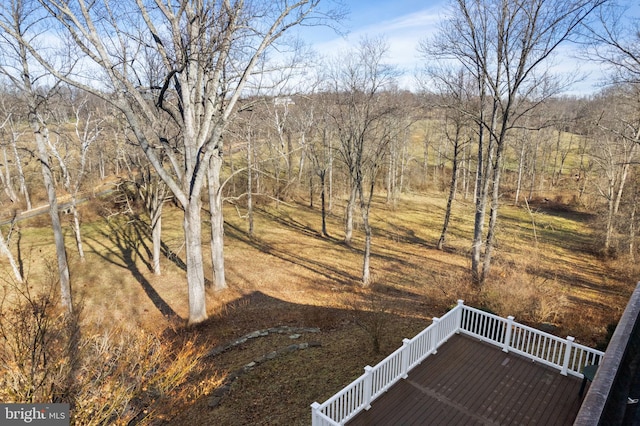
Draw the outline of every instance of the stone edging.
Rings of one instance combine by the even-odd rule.
[[[229,374],[222,385],[210,394],[208,401],[208,408],[215,408],[219,406],[224,396],[229,392],[232,385],[238,378],[252,370],[259,365],[283,355],[313,347],[320,347],[322,343],[314,341],[297,344],[293,344],[264,355],[254,360]],[[253,338],[262,337],[275,333],[280,334],[290,334],[289,338],[296,339],[300,337],[299,333],[306,332],[316,333],[320,331],[318,328],[301,328],[281,326],[253,332],[239,338],[228,344],[217,346],[204,356],[207,357],[212,357],[220,354]]]
[[[251,339],[255,338],[268,336],[270,334],[290,334],[290,338],[294,339],[300,337],[299,333],[316,333],[320,332],[320,328],[307,328],[282,326],[259,330],[253,332],[245,335],[229,343],[222,345],[218,345],[208,352],[204,357],[214,357],[234,347],[244,343]]]

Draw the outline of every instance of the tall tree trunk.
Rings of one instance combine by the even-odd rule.
[[[393,196],[392,194],[393,190],[393,182],[392,177],[394,166],[394,160],[393,156],[394,154],[393,150],[393,146],[391,146],[391,151],[388,157],[387,173],[386,180],[386,193],[387,191],[386,200],[387,204],[391,203]]]
[[[81,180],[83,176],[86,163],[86,148],[83,143],[81,155],[81,165],[75,186],[72,189],[70,172],[64,160],[54,144],[47,138],[49,149],[52,154],[57,160],[60,167],[62,177],[63,185],[67,193],[71,195],[71,204],[70,209],[73,215],[73,230],[77,248],[80,259],[84,262],[84,253],[82,244],[82,240],[80,224],[76,203],[76,195],[78,192]]]
[[[408,154],[407,131],[405,130],[403,138],[401,154],[400,170],[399,181],[398,193],[401,194],[404,192],[405,176],[408,159]]]
[[[51,218],[55,244],[61,293],[61,301],[64,308],[69,314],[73,312],[69,270],[66,251],[59,213],[56,190],[54,184],[54,179],[51,165],[49,161],[49,155],[47,147],[48,130],[44,124],[39,121],[35,112],[31,112],[29,121],[35,137],[37,148],[38,158],[41,164],[43,180],[49,203],[49,213]]]
[[[220,183],[220,174],[223,163],[221,152],[211,156],[208,172],[209,205],[211,216],[211,251],[214,279],[214,290],[222,290],[227,288],[224,263],[224,222],[222,206],[222,193]]]
[[[631,260],[635,260],[635,248],[636,228],[635,223],[636,207],[637,195],[634,195],[634,199],[632,204],[632,208],[630,213],[629,228],[629,255]]]
[[[161,252],[162,218],[162,209],[164,200],[159,200],[157,207],[153,212],[150,218],[151,222],[152,244],[152,262],[153,270],[155,275],[161,275],[161,267],[160,262]]]
[[[363,262],[363,266],[362,283],[364,287],[368,287],[371,284],[370,269],[371,241],[372,237],[372,232],[371,227],[369,223],[369,208],[364,206],[361,210],[362,214],[363,226],[365,233],[365,242]]]
[[[478,154],[478,161],[476,173],[475,192],[475,204],[474,227],[472,243],[471,256],[472,265],[471,266],[473,282],[479,285],[482,285],[482,275],[480,269],[483,239],[484,225],[484,221],[486,213],[486,203],[488,194],[489,180],[488,174],[490,169],[484,165],[491,163],[491,139],[486,149],[487,153],[485,155],[485,132],[482,124],[480,124],[479,131]]]
[[[291,184],[293,173],[293,169],[294,157],[293,159],[294,152],[294,148],[293,148],[291,132],[288,130],[286,131],[287,151],[286,161],[287,163],[287,185]]]
[[[331,214],[333,210],[333,152],[332,139],[330,135],[329,140],[329,147],[328,156],[329,154],[328,171],[328,213]]]
[[[483,124],[480,124],[479,132],[478,155],[477,190],[476,201],[476,210],[474,220],[474,230],[472,246],[472,278],[474,282],[479,285],[483,285],[486,274],[480,270],[482,251],[485,216],[491,181],[491,173],[493,161],[493,153],[495,146],[494,136],[496,127],[497,117],[497,101],[494,99],[489,122],[491,131],[485,132]],[[485,123],[484,116],[484,112],[481,112],[479,123]],[[488,137],[485,133],[490,133]],[[484,141],[486,137],[489,141]],[[495,164],[499,167],[498,163]]]
[[[372,229],[369,222],[369,215],[375,184],[375,177],[378,171],[374,169],[371,173],[371,181],[368,188],[367,187],[368,193],[366,196],[363,190],[363,183],[361,180],[358,185],[358,190],[360,201],[360,207],[363,223],[363,227],[365,234],[365,243],[363,261],[363,268],[362,283],[364,287],[368,287],[371,283],[370,268],[371,247],[372,241]]]
[[[15,134],[12,138],[12,149],[18,174],[20,185],[20,193],[24,196],[27,210],[31,210],[32,206],[29,192],[27,187],[21,159],[18,153],[16,139]]]
[[[73,194],[71,205],[71,211],[73,218],[73,229],[76,242],[76,245],[78,252],[80,260],[84,263],[85,259],[82,241],[81,228],[80,224],[79,213],[76,204],[76,198]]]
[[[615,204],[613,194],[614,190],[611,184],[608,193],[608,207],[606,228],[604,245],[605,253],[609,253],[611,246],[612,239],[613,233],[613,228],[614,208]]]
[[[18,201],[18,198],[12,185],[11,172],[9,165],[6,149],[6,146],[3,146],[2,149],[4,161],[4,173],[0,174],[0,179],[5,187],[5,191],[11,202],[14,203]]]
[[[194,194],[183,206],[184,210],[183,227],[185,238],[187,282],[188,282],[189,324],[197,324],[207,319],[205,285],[202,248],[201,211],[201,202],[199,194]]]
[[[23,283],[23,278],[19,268],[8,246],[8,241],[6,241],[0,230],[0,253],[6,256],[12,269],[15,278],[18,283]]]
[[[253,173],[252,175],[253,167],[253,148],[251,142],[251,137],[250,133],[247,138],[247,207],[248,229],[248,233],[251,238],[254,234],[253,205]]]
[[[321,205],[322,227],[322,236],[328,236],[326,224],[326,199],[325,194],[326,186],[325,182],[326,170],[321,170],[319,174],[321,182],[321,190],[320,194],[321,200]]]
[[[233,159],[233,144],[230,144],[229,150],[229,154],[227,155],[228,161],[229,159],[230,175],[233,176],[236,174],[235,165]],[[235,194],[237,193],[236,186],[236,181],[234,177],[232,180],[231,178],[231,191],[234,195]]]
[[[559,169],[558,159],[560,155],[560,147],[562,131],[558,129],[557,132],[556,144],[556,148],[554,154],[553,166],[552,173],[551,183],[551,187],[557,186],[561,173],[561,165]]]
[[[445,242],[449,224],[452,208],[452,203],[455,198],[458,180],[458,169],[459,145],[456,140],[454,147],[454,152],[452,166],[452,175],[450,185],[449,192],[442,231],[439,239],[437,245],[437,250],[443,250]]]
[[[102,181],[104,181],[106,177],[105,157],[102,149],[98,149],[99,156],[98,160],[98,164],[100,179]]]
[[[536,138],[535,146],[533,150],[533,156],[531,166],[531,172],[529,192],[528,196],[528,200],[532,200],[533,194],[535,189],[537,176],[537,161],[539,145],[539,140]]]
[[[483,268],[481,278],[481,282],[484,282],[489,273],[491,266],[493,249],[495,241],[495,236],[499,205],[501,172],[502,156],[504,144],[500,144],[497,149],[495,162],[493,170],[492,192],[490,216],[488,225],[483,264]]]
[[[345,212],[345,233],[344,242],[349,245],[351,242],[353,234],[353,220],[357,191],[356,185],[352,183],[352,187],[350,190],[349,196],[346,207]]]
[[[300,147],[301,147],[299,163],[298,177],[298,181],[302,183],[303,170],[304,170],[306,154],[306,140],[304,132],[303,132],[301,136]]]
[[[466,160],[464,161],[465,167],[464,174],[465,178],[464,187],[464,200],[468,199],[469,190],[470,186],[469,184],[472,180],[471,175],[471,171],[472,157],[471,153],[472,147],[472,143],[471,139],[469,139],[464,151]],[[475,195],[475,190],[474,193]]]
[[[428,176],[428,161],[430,141],[429,140],[429,133],[428,128],[425,132],[425,134],[423,142],[423,183],[425,185],[427,184]]]
[[[524,169],[525,151],[525,144],[523,140],[519,160],[517,180],[515,197],[514,198],[514,205],[518,206],[519,202],[519,198],[521,189],[522,179]]]
[[[613,212],[614,215],[617,215],[622,197],[624,188],[626,184],[626,181],[631,162],[633,161],[634,154],[636,149],[637,143],[633,143],[624,161],[621,172],[618,188],[615,199],[615,202]]]

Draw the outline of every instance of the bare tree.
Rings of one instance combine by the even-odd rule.
[[[432,96],[427,97],[427,101],[435,108],[442,112],[443,137],[451,146],[453,152],[450,157],[451,165],[451,177],[449,187],[449,192],[441,234],[437,244],[439,250],[443,249],[447,236],[453,203],[457,191],[461,157],[467,145],[470,145],[470,129],[473,123],[470,113],[473,109],[475,98],[472,77],[462,69],[456,70],[431,70],[427,69],[426,80],[422,81],[423,87],[435,92]]]
[[[90,147],[96,142],[102,130],[103,119],[96,116],[95,112],[88,109],[87,104],[87,99],[68,100],[73,110],[74,133],[72,137],[64,130],[69,121],[65,119],[59,124],[61,128],[53,141],[52,137],[47,140],[49,150],[58,163],[61,171],[63,186],[70,198],[68,209],[72,216],[72,225],[79,257],[83,262],[85,258],[82,241],[79,211],[77,207],[81,187],[86,177],[87,160]]]
[[[612,147],[613,154],[619,154],[622,150],[622,158],[616,158],[617,164],[611,164],[611,161],[599,161],[607,166],[608,190],[599,192],[608,200],[607,227],[605,242],[605,249],[610,250],[613,216],[617,214],[631,160],[640,142],[640,125],[638,121],[640,110],[637,105],[638,93],[637,85],[640,80],[640,51],[638,42],[640,38],[640,25],[628,12],[627,8],[614,3],[599,11],[597,23],[587,28],[587,33],[592,41],[589,58],[607,65],[611,72],[606,80],[614,86],[609,90],[604,92],[604,96],[613,96],[614,113],[609,121],[599,120],[599,127],[610,133],[612,139],[618,142],[618,148]],[[630,219],[630,250],[633,254],[635,209],[634,205]],[[607,113],[613,112],[607,108]]]
[[[363,39],[357,49],[342,58],[332,71],[330,83],[334,100],[330,113],[334,122],[339,143],[337,149],[348,171],[349,197],[347,203],[345,219],[345,242],[350,244],[353,230],[353,211],[358,201],[365,233],[365,244],[362,281],[365,287],[370,284],[370,260],[372,231],[369,221],[369,216],[376,178],[382,164],[382,157],[386,153],[389,141],[398,135],[390,133],[393,128],[388,120],[392,113],[398,109],[394,102],[395,98],[386,92],[394,87],[397,70],[383,62],[388,47],[384,40],[376,39]]]
[[[395,93],[398,98],[395,102],[406,113],[397,115],[397,120],[390,124],[396,128],[391,131],[396,136],[389,141],[387,157],[387,174],[386,178],[387,196],[387,203],[391,203],[395,208],[399,194],[403,193],[407,185],[406,172],[408,164],[410,160],[409,148],[410,142],[410,129],[414,121],[413,115],[411,111],[414,105],[412,96],[401,93]]]
[[[5,192],[11,203],[15,203],[18,201],[18,197],[13,186],[12,174],[7,153],[7,143],[3,140],[0,144],[2,148],[2,159],[3,171],[0,171],[0,182],[2,183]],[[6,135],[6,128],[12,119],[11,113],[8,113],[0,125],[0,134]],[[10,138],[15,146],[15,139],[12,132]]]
[[[334,152],[333,146],[334,140],[334,128],[332,119],[328,109],[331,97],[320,94],[316,94],[308,99],[308,104],[303,104],[303,108],[307,111],[308,123],[310,127],[314,127],[318,130],[307,141],[307,148],[306,153],[310,160],[313,166],[314,173],[320,180],[321,224],[321,231],[323,236],[328,236],[327,221],[329,191]]]
[[[207,318],[205,299],[204,276],[201,236],[201,195],[206,181],[214,194],[211,207],[212,221],[217,227],[213,232],[222,232],[222,199],[218,180],[223,164],[223,135],[238,101],[252,80],[253,73],[269,48],[279,41],[288,30],[304,21],[330,17],[330,12],[314,15],[319,2],[306,0],[286,2],[211,0],[199,1],[127,1],[116,4],[106,1],[88,2],[84,1],[38,0],[44,8],[74,43],[74,49],[83,59],[82,65],[94,74],[99,71],[108,90],[102,90],[82,75],[78,77],[58,76],[68,83],[109,101],[123,113],[137,141],[156,171],[167,185],[184,210],[183,226],[186,244],[187,281],[189,290],[189,324],[199,323]],[[153,85],[145,86],[141,74],[149,68],[147,51],[155,51],[159,56],[162,67]],[[217,247],[214,259],[214,285],[216,289],[225,288],[222,247]],[[175,132],[168,135],[154,132],[165,120],[174,123]],[[31,45],[29,49],[52,74],[59,74]],[[170,166],[166,168],[160,156],[168,157]],[[218,242],[223,241],[220,234],[211,236]]]
[[[598,100],[602,110],[597,119],[597,125],[600,131],[596,133],[590,153],[591,158],[600,171],[600,179],[595,182],[598,192],[607,201],[606,227],[604,243],[604,249],[607,254],[612,248],[615,225],[624,191],[631,168],[634,163],[640,140],[640,118],[637,103],[640,98],[640,92],[633,84],[620,84],[605,91]]]
[[[161,270],[160,259],[162,251],[162,213],[164,205],[169,197],[169,191],[166,185],[154,172],[153,168],[144,156],[138,155],[138,151],[128,153],[127,169],[128,181],[128,185],[122,185],[121,189],[123,190],[128,205],[131,205],[131,200],[137,199],[141,201],[146,215],[148,219],[148,227],[150,232],[152,244],[150,264],[155,275],[161,275]],[[127,209],[129,213],[133,214],[135,220],[141,220],[133,207]],[[130,193],[130,188],[134,188],[136,192]]]
[[[19,191],[24,198],[27,211],[32,209],[31,197],[27,186],[25,174],[23,166],[23,158],[18,148],[18,142],[21,136],[25,135],[25,132],[17,129],[13,115],[9,119],[9,126],[6,133],[10,133],[10,142],[19,182]],[[24,150],[21,151],[24,155]],[[26,157],[29,158],[30,154]]]
[[[23,277],[19,266],[12,254],[9,247],[11,234],[13,230],[13,220],[10,229],[6,238],[0,229],[0,254],[4,255],[8,260],[13,272],[15,279],[17,283],[23,283]]]
[[[284,194],[285,190],[292,182],[293,153],[292,136],[292,132],[290,128],[290,110],[295,103],[290,96],[278,96],[273,98],[272,105],[266,105],[272,127],[273,127],[275,138],[269,138],[270,146],[270,161],[274,166],[273,175],[275,182],[274,194],[277,207]],[[283,162],[286,175],[284,182],[282,180]]]
[[[604,243],[604,249],[606,253],[612,248],[614,228],[614,219],[618,213],[620,202],[626,182],[629,170],[630,164],[634,157],[637,150],[637,145],[633,144],[625,143],[624,139],[613,137],[610,135],[603,135],[599,139],[591,156],[594,161],[598,166],[604,177],[602,186],[599,182],[595,183],[599,193],[607,202],[606,229]]]
[[[587,26],[585,32],[591,41],[588,57],[591,61],[596,61],[608,66],[611,71],[605,81],[609,83],[628,83],[637,84],[640,80],[640,25],[634,15],[629,12],[629,6],[623,6],[617,3],[610,2],[607,6],[599,9],[595,22]]]
[[[255,176],[257,174],[256,151],[261,132],[256,109],[256,103],[251,102],[249,106],[241,112],[230,131],[239,141],[241,145],[245,145],[246,173],[246,192],[242,194],[236,194],[236,199],[246,195],[246,214],[240,216],[246,218],[248,227],[247,231],[250,237],[254,237],[254,197],[256,190],[254,186]],[[232,174],[236,174],[241,170],[232,170]]]
[[[0,71],[18,90],[26,107],[28,122],[36,143],[36,154],[41,166],[42,174],[48,200],[56,251],[62,303],[67,312],[72,313],[72,302],[69,271],[63,231],[60,220],[56,190],[49,150],[49,129],[46,119],[48,112],[47,103],[55,93],[58,86],[55,82],[47,88],[40,82],[48,75],[44,70],[38,69],[37,64],[27,46],[38,45],[42,42],[42,29],[41,14],[37,9],[36,4],[28,0],[18,0],[0,5],[0,24],[2,60]],[[56,64],[58,74],[63,75],[65,67]]]
[[[421,50],[426,58],[447,61],[453,59],[468,71],[474,78],[478,107],[475,111],[470,111],[478,127],[478,145],[476,183],[476,212],[471,255],[473,281],[482,284],[490,269],[498,218],[502,164],[508,133],[520,119],[550,96],[557,93],[562,87],[551,75],[548,68],[549,60],[560,45],[568,41],[576,32],[578,27],[605,0],[527,0],[516,2],[505,0],[456,0],[452,5],[450,14],[435,37],[422,43]],[[486,238],[484,234],[485,215],[490,199],[490,215]]]
[[[444,125],[445,127],[444,131],[447,139],[451,145],[453,151],[450,158],[451,164],[451,177],[447,201],[441,234],[437,244],[438,250],[443,250],[449,228],[449,224],[452,212],[453,202],[455,200],[458,186],[461,154],[464,148],[469,142],[467,135],[468,129],[467,124],[462,116],[455,112],[453,114],[446,117]]]
[[[523,178],[525,171],[525,162],[529,156],[526,155],[530,146],[530,132],[523,130],[516,136],[517,145],[518,144],[520,148],[518,159],[518,169],[516,187],[516,191],[514,197],[514,203],[516,206],[519,205],[520,194],[522,186]]]

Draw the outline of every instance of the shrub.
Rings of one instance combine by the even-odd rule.
[[[31,294],[29,284],[5,286],[0,323],[0,400],[7,402],[30,403],[67,402],[71,407],[71,420],[73,424],[91,425],[106,424],[125,424],[143,419],[150,420],[154,414],[154,406],[170,392],[183,383],[203,355],[189,340],[176,346],[166,339],[133,326],[99,327],[95,324],[80,325],[79,314],[67,315],[57,307],[55,285],[50,285],[45,293]]]

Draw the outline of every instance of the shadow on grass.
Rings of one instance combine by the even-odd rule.
[[[90,239],[97,247],[93,247],[88,241],[88,244],[96,254],[108,262],[119,267],[129,270],[157,309],[161,312],[163,316],[171,320],[177,320],[182,319],[164,300],[140,271],[137,265],[136,258],[140,259],[151,272],[152,266],[148,260],[151,252],[145,242],[146,233],[144,228],[149,228],[139,220],[127,221],[106,220],[107,228],[100,231],[101,235],[114,244],[112,248],[97,239]]]
[[[345,285],[351,285],[359,280],[359,277],[339,269],[330,263],[321,262],[320,260],[301,257],[299,253],[295,253],[285,250],[281,250],[261,240],[257,237],[251,237],[244,231],[234,225],[229,223],[225,223],[225,234],[229,237],[246,244],[264,253],[271,255],[280,259],[303,267],[312,272],[331,280],[335,280],[338,284]],[[321,238],[318,233],[313,233],[312,236]]]
[[[357,240],[350,245],[345,244],[342,239],[324,236],[307,224],[292,216],[284,209],[275,212],[264,209],[259,209],[255,212],[277,226],[292,232],[300,237],[288,237],[287,241],[269,242],[257,236],[251,237],[243,228],[225,221],[225,232],[227,237],[234,239],[264,253],[304,268],[338,285],[352,286],[361,284],[361,267],[345,268],[331,261],[332,258],[343,256],[349,252],[355,256],[364,256],[363,241]],[[414,231],[405,226],[388,222],[386,226],[376,226],[373,230],[373,241],[371,258],[376,260],[377,269],[384,272],[386,284],[407,286],[406,268],[415,269],[415,265],[409,256],[398,255],[393,251],[404,244],[424,249],[436,247],[417,235]],[[300,242],[315,255],[305,253],[293,247]],[[300,208],[310,209],[305,206]]]
[[[265,209],[255,209],[255,212],[259,213],[267,218],[271,221],[293,230],[300,232],[311,237],[317,237],[337,242],[341,241],[337,239],[329,236],[324,236],[318,231],[307,225],[300,222],[292,217],[289,213],[284,210],[278,210],[278,215]],[[308,206],[295,206],[298,208],[303,208],[310,209]]]
[[[324,236],[318,231],[306,225],[291,217],[289,213],[283,210],[277,214],[264,209],[260,209],[255,212],[263,215],[270,221],[278,224],[293,231],[298,232],[305,236],[318,239],[321,241],[329,242],[349,250],[353,253],[363,257],[365,249],[357,247],[357,245],[363,246],[364,243],[358,243],[353,241],[348,245],[341,239],[331,236]],[[393,240],[395,234],[372,224],[372,258],[377,258],[389,262],[397,262],[404,263],[404,261],[396,257],[383,254],[378,250],[375,242],[377,238],[386,238]],[[408,235],[401,238],[401,242],[412,242],[428,247],[426,241],[416,237],[414,232],[398,226],[398,229],[402,229]],[[307,206],[298,206],[299,208],[318,213]],[[245,232],[236,227],[239,232],[243,233]],[[226,226],[230,224],[225,222]]]
[[[362,374],[364,365],[374,365],[401,346],[403,337],[411,338],[431,323],[423,317],[401,316],[382,306],[376,311],[370,311],[371,305],[366,299],[359,300],[347,308],[320,306],[282,300],[255,290],[227,304],[202,324],[186,331],[212,350],[211,342],[224,346],[250,333],[259,335],[204,361],[211,366],[207,371],[237,371],[249,361],[264,357],[266,350],[276,352],[280,347],[292,345],[288,338],[274,337],[274,333],[254,333],[285,325],[292,327],[318,327],[320,332],[311,333],[300,331],[294,342],[316,342],[320,344],[304,351],[296,351],[277,358],[277,362],[257,362],[251,373],[240,378],[232,393],[223,398],[219,407],[212,409],[204,409],[207,400],[186,407],[173,415],[172,422],[182,425],[194,424],[194,418],[198,418],[198,424],[255,424],[255,418],[269,416],[271,424],[308,424],[310,401],[323,402]],[[372,343],[374,337],[381,339],[381,352],[376,354]],[[286,395],[287,404],[278,404],[278,400],[282,401],[282,395]],[[261,401],[255,404],[247,404],[247,401]],[[429,312],[434,315],[442,312]]]

